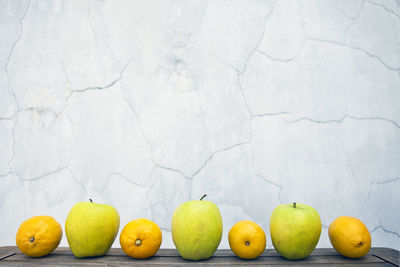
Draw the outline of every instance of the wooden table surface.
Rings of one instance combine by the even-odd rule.
[[[334,249],[328,248],[324,248],[316,249],[310,256],[303,260],[297,261],[289,261],[278,255],[277,252],[271,249],[266,250],[261,256],[254,260],[242,260],[235,256],[230,250],[226,249],[217,250],[215,254],[210,259],[201,261],[188,261],[181,258],[176,249],[160,249],[155,256],[145,260],[136,260],[125,255],[120,248],[112,248],[106,256],[90,258],[78,259],[73,256],[69,248],[58,248],[51,254],[45,257],[39,258],[30,258],[21,253],[17,247],[0,247],[0,266],[103,266],[183,266],[181,265],[190,266],[198,265],[217,266],[225,265],[238,266],[251,266],[255,265],[270,266],[289,266],[311,265],[316,266],[320,265],[325,266],[356,266],[360,265],[367,266],[399,266],[399,251],[388,248],[372,248],[366,256],[360,259],[351,259],[340,256]]]

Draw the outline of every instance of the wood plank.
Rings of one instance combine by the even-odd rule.
[[[19,252],[19,249],[15,246],[3,246],[5,247],[0,247],[0,254],[5,254],[10,253],[8,254]]]
[[[51,263],[55,264],[60,262],[69,264],[88,263],[99,264],[130,263],[145,264],[143,263],[158,264],[193,264],[198,262],[189,261],[185,260],[180,257],[171,257],[155,256],[146,260],[136,260],[127,256],[111,255],[100,257],[78,259],[71,255],[61,254],[52,254],[46,257],[40,258],[30,258],[21,253],[17,253],[17,254],[2,261],[1,263],[6,262],[11,262],[16,261],[20,262],[43,263]],[[206,261],[199,261],[199,263],[206,264],[233,264],[241,265],[279,264],[277,265],[286,264],[292,264],[296,265],[303,264],[328,264],[335,263],[346,264],[344,263],[352,264],[356,263],[360,264],[365,263],[385,263],[385,261],[376,257],[369,255],[360,259],[350,259],[335,255],[312,255],[301,261],[289,261],[280,256],[272,256],[260,257],[254,260],[242,260],[235,256],[229,257],[214,256]]]
[[[347,263],[343,264],[335,263],[322,263],[312,264],[301,262],[290,262],[288,261],[280,264],[264,262],[262,263],[256,264],[248,262],[238,264],[234,264],[226,262],[217,263],[213,262],[189,262],[185,263],[168,261],[170,262],[149,262],[145,261],[141,262],[127,262],[125,261],[121,262],[117,261],[113,262],[48,262],[36,262],[16,261],[11,262],[0,262],[0,266],[22,266],[20,265],[29,266],[137,266],[141,267],[154,266],[158,267],[159,266],[239,266],[271,266],[280,267],[291,266],[289,267],[298,266],[330,266],[339,267],[348,266],[353,267],[357,266],[380,267],[390,267],[394,266],[387,262],[381,263]]]
[[[316,249],[310,256],[303,260],[299,261],[289,261],[280,256],[275,250],[269,249],[265,251],[261,256],[254,260],[244,260],[237,258],[230,249],[221,250],[217,250],[213,257],[204,261],[187,261],[180,257],[176,249],[162,249],[154,256],[145,260],[136,260],[126,256],[120,248],[112,248],[106,256],[90,258],[78,259],[73,256],[69,248],[58,248],[51,254],[42,258],[31,258],[24,255],[15,247],[0,247],[0,252],[7,253],[17,251],[15,255],[11,256],[0,261],[0,265],[15,266],[23,265],[30,266],[110,266],[158,266],[162,265],[181,266],[197,266],[201,265],[216,266],[226,265],[239,266],[289,266],[312,265],[335,266],[354,266],[358,265],[375,266],[393,266],[388,262],[398,262],[399,251],[385,248],[373,248],[369,254],[360,259],[352,259],[346,258],[338,254],[335,250],[330,248],[324,249]]]
[[[163,257],[181,257],[176,249],[160,249],[156,255]],[[327,255],[339,255],[334,249],[328,248],[319,248],[315,250],[311,255],[318,255],[322,256]],[[214,254],[214,256],[223,257],[236,257],[234,253],[229,249],[218,249]],[[71,255],[72,253],[70,249],[66,247],[60,247],[55,250],[52,254]],[[125,254],[121,248],[111,248],[107,255],[108,256],[114,255],[125,256]],[[259,257],[280,256],[274,249],[266,249]]]
[[[388,248],[372,248],[371,251],[372,254],[377,257],[393,264],[393,265],[400,266],[400,251],[394,249]]]

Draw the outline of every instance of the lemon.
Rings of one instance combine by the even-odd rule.
[[[360,258],[367,254],[371,247],[371,237],[369,232],[367,228],[364,223],[360,220],[356,218],[347,216],[341,216],[334,220],[329,227],[328,232],[331,244],[337,252],[346,257],[353,258]]]

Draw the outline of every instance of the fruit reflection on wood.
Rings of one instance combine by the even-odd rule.
[[[205,199],[205,194],[200,200],[186,202],[177,207],[173,215],[171,228],[173,241],[182,258],[189,260],[200,260],[210,258],[218,248],[222,237],[223,226],[221,214],[216,204]],[[115,208],[109,205],[91,202],[80,202],[74,205],[68,214],[65,225],[65,230],[69,246],[74,256],[78,258],[84,258],[106,255],[114,242],[119,230],[120,220],[119,215]],[[321,232],[321,222],[318,212],[311,207],[300,203],[278,205],[270,216],[270,233],[273,245],[277,252],[282,256],[290,260],[300,260],[310,255],[315,248],[319,240]],[[49,216],[35,216],[23,222],[18,229],[16,237],[16,243],[21,252],[31,257],[44,257],[56,249],[62,239],[62,229],[60,224],[53,218]],[[359,258],[367,254],[371,247],[371,236],[363,222],[356,218],[345,216],[341,216],[331,223],[328,233],[331,243],[337,252],[346,257]],[[162,239],[162,233],[158,225],[149,220],[141,218],[129,222],[123,229],[120,235],[120,244],[122,249],[128,256],[139,259],[144,259],[155,255],[161,245]],[[266,245],[266,235],[262,228],[253,222],[246,219],[235,224],[229,231],[228,239],[231,250],[241,259],[255,259],[264,252]]]

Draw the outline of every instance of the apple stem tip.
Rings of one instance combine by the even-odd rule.
[[[32,242],[36,241],[35,240],[34,236],[33,238],[32,236],[29,241]]]
[[[296,208],[296,202],[293,202],[293,207]]]
[[[88,199],[91,200],[89,201],[93,203],[92,199]]]
[[[207,198],[207,194],[204,194],[200,199],[200,201],[204,199],[206,196]]]

